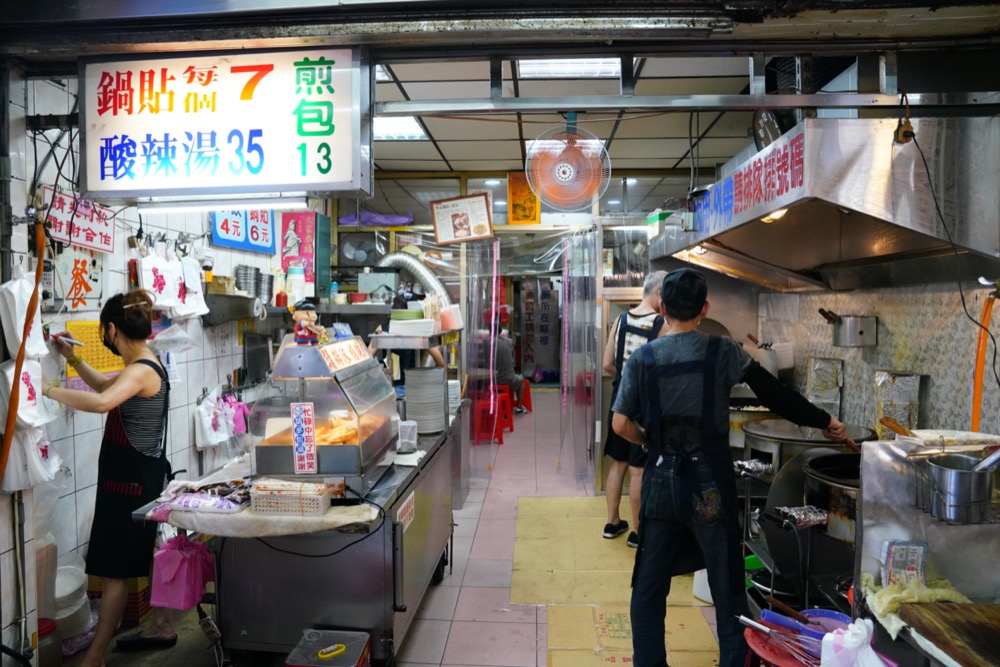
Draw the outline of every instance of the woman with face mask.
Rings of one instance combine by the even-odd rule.
[[[104,666],[104,655],[121,619],[128,597],[127,582],[128,578],[149,576],[156,534],[156,524],[133,522],[132,511],[157,498],[161,492],[170,469],[164,445],[169,404],[169,383],[166,372],[146,343],[152,329],[152,297],[142,289],[110,297],[101,311],[100,320],[103,345],[124,361],[125,368],[114,377],[108,377],[88,365],[62,337],[53,337],[57,350],[94,392],[49,386],[43,391],[46,396],[76,410],[107,414],[99,458],[96,502],[86,561],[86,573],[102,578],[103,594],[95,637],[82,664],[86,667]],[[152,622],[138,634],[118,639],[117,650],[140,650],[171,647],[177,641],[167,610],[157,609]]]

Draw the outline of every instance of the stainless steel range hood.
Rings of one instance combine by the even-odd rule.
[[[1000,117],[984,118],[929,118],[912,120],[919,148],[923,150],[944,220],[937,213],[917,143],[895,144],[896,119],[807,119],[718,182],[697,200],[692,232],[673,226],[651,241],[650,259],[674,256],[697,265],[781,291],[833,290],[909,285],[1000,277]],[[784,207],[788,213],[769,224],[760,219]]]

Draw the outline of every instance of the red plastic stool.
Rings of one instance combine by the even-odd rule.
[[[528,379],[524,379],[523,382],[524,386],[524,390],[522,402],[524,408],[528,410],[529,412],[533,412],[530,389],[530,382]]]
[[[513,398],[510,389],[509,385],[496,385],[497,392],[498,406],[500,406],[500,410],[502,426],[509,428],[510,432],[514,432],[512,414],[512,408],[514,404]],[[501,406],[507,405],[509,407],[506,410]]]
[[[482,440],[491,441],[495,438],[499,445],[503,445],[503,429],[496,416],[495,412],[491,410],[490,402],[488,397],[484,397],[477,401],[478,405],[476,413],[473,441],[477,444]]]
[[[497,393],[497,406],[498,416],[496,426],[498,437],[502,437],[503,429],[508,428],[512,433],[514,430],[513,415],[511,398],[508,386],[503,386],[503,389],[507,390],[505,394],[504,392]]]
[[[575,392],[575,403],[588,403],[592,400],[593,376],[592,372],[581,372],[576,375]]]

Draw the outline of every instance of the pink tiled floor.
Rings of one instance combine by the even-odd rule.
[[[515,417],[515,432],[505,434],[489,481],[473,477],[469,496],[463,508],[455,512],[455,548],[453,569],[439,586],[431,586],[397,655],[397,667],[545,667],[547,663],[547,615],[545,606],[510,605],[510,589],[517,506],[519,496],[578,496],[595,495],[591,479],[576,483],[568,472],[555,468],[559,453],[558,393],[537,391],[532,394],[535,412]]]

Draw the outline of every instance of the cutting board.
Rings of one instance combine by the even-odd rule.
[[[1000,666],[1000,605],[990,604],[921,603],[900,605],[899,614],[901,619],[916,631],[964,667]]]

